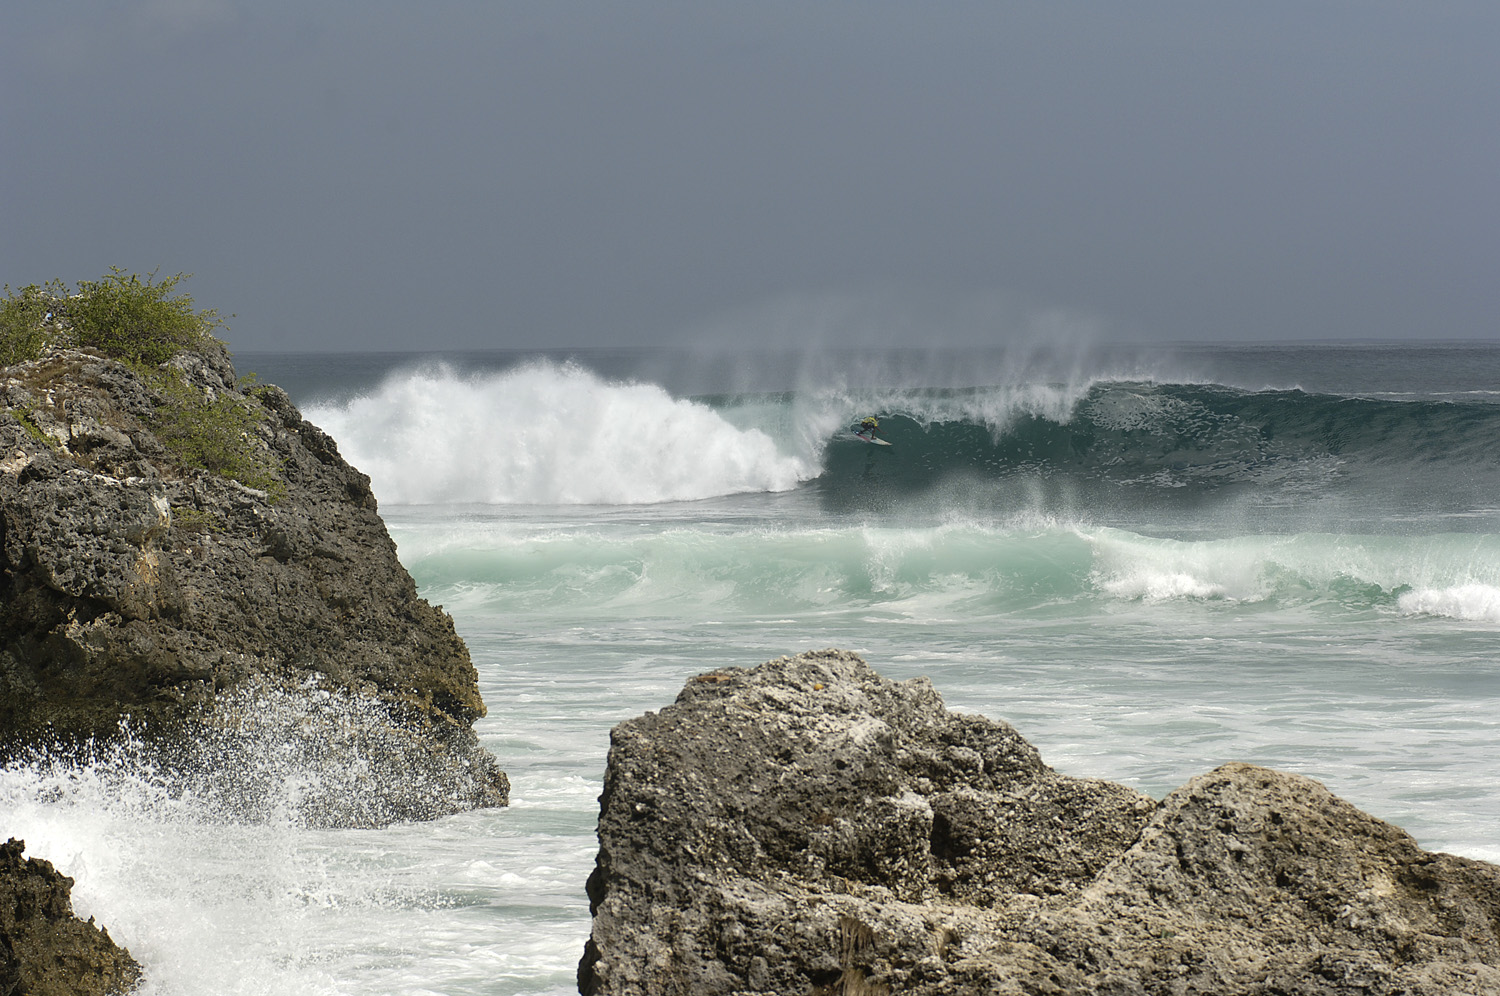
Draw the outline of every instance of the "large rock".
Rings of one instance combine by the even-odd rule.
[[[615,727],[601,802],[598,864],[587,885],[595,920],[578,978],[583,994],[956,994],[1405,994],[1493,994],[1500,991],[1500,867],[1419,849],[1407,833],[1354,809],[1311,779],[1235,763],[1195,778],[1160,802],[1117,784],[1058,775],[1010,725],[948,711],[925,678],[895,684],[853,654],[827,651],[696,676],[670,707]]]
[[[283,391],[270,386],[241,391],[226,350],[215,345],[171,360],[172,378],[80,351],[62,351],[0,371],[0,762],[11,762],[43,750],[102,749],[125,734],[150,746],[153,758],[233,810],[285,807],[290,779],[297,816],[319,824],[377,824],[505,803],[509,783],[471,730],[485,710],[467,650],[446,614],[419,598],[378,513],[368,478],[344,462],[330,437],[303,419]]]
[[[23,858],[24,842],[12,839],[0,846],[0,991],[11,996],[105,996],[129,991],[141,977],[140,967],[126,950],[115,944],[104,929],[74,915],[71,903],[72,879],[58,873],[49,861]]]

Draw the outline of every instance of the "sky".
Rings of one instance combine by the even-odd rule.
[[[10,0],[0,33],[0,279],[11,285],[98,277],[110,269],[194,274],[183,286],[199,304],[233,316],[226,336],[236,350],[406,350],[716,344],[976,345],[1077,333],[1120,342],[1500,339],[1500,5],[1493,0],[1192,2],[720,0],[609,2],[473,0]]]

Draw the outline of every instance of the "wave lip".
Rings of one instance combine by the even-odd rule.
[[[308,414],[336,438],[346,458],[371,476],[373,488],[382,501],[400,504],[646,504],[700,499],[738,493],[786,491],[816,473],[806,461],[782,454],[770,436],[756,428],[738,428],[705,404],[674,398],[657,385],[609,382],[575,365],[541,362],[495,374],[467,379],[442,366],[392,376],[373,393],[341,405],[313,408]]]

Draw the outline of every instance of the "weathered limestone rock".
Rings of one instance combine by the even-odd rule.
[[[72,879],[58,873],[49,861],[23,858],[24,842],[12,839],[0,846],[0,992],[17,996],[103,996],[128,992],[140,978],[140,968],[128,952],[111,941],[107,931],[75,916],[71,904]]]
[[[226,350],[217,345],[200,353],[180,353],[168,365],[182,375],[170,384],[86,351],[62,351],[0,370],[0,764],[33,751],[117,737],[122,719],[182,772],[215,772],[203,785],[230,805],[253,810],[275,777],[265,766],[296,764],[314,772],[298,805],[312,823],[375,824],[506,803],[508,782],[471,730],[484,711],[473,665],[447,614],[420,599],[379,516],[367,477],[344,462],[330,437],[303,419],[283,391],[270,386],[240,390]],[[194,465],[161,437],[171,389],[203,401],[230,400],[229,418],[193,408],[176,429],[211,467],[216,447],[235,447],[260,469],[257,488]]]
[[[1190,781],[1159,803],[1122,785],[1058,775],[1008,724],[949,712],[925,678],[899,684],[882,678],[852,653],[825,651],[697,676],[670,707],[615,727],[601,802],[597,867],[587,884],[595,921],[578,977],[583,994],[957,994],[1406,994],[1492,994],[1500,991],[1500,867],[1419,849],[1407,834],[1353,808],[1310,779],[1243,764],[1230,764]]]

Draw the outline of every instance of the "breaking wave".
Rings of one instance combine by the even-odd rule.
[[[838,503],[959,489],[969,497],[988,491],[1013,505],[1017,482],[1046,482],[1088,492],[1089,503],[1172,501],[1234,490],[1276,504],[1339,495],[1360,501],[1400,492],[1412,507],[1470,510],[1500,489],[1500,460],[1491,442],[1500,435],[1500,406],[1486,401],[1404,400],[1312,394],[1297,390],[1248,390],[1215,385],[1093,380],[1072,384],[1012,384],[978,388],[818,389],[779,393],[675,397],[656,384],[609,380],[574,364],[543,361],[469,377],[443,365],[395,373],[366,395],[311,407],[307,415],[334,435],[348,460],[369,474],[379,499],[395,504],[639,505],[806,488]],[[889,447],[869,447],[847,429],[865,413],[879,416]]]

